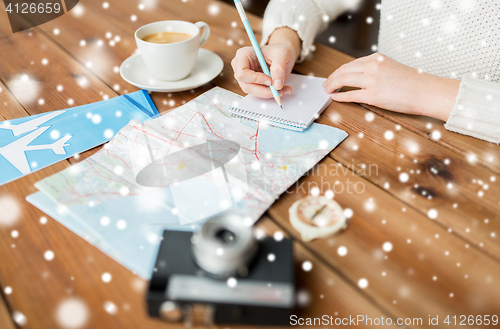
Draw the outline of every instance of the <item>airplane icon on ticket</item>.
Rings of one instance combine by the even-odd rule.
[[[43,115],[29,121],[16,125],[5,123],[0,124],[0,129],[4,129],[11,130],[14,136],[18,136],[31,131],[32,132],[0,148],[0,154],[18,170],[23,174],[28,174],[32,172],[25,152],[36,150],[51,150],[56,154],[66,154],[65,147],[71,145],[66,143],[74,136],[66,135],[52,144],[36,145],[30,144],[34,141],[48,129],[52,126],[39,127],[50,120],[67,111],[64,110],[59,110]]]

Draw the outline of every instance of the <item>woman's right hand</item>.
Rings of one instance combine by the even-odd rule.
[[[272,84],[278,91],[281,97],[285,94],[290,94],[292,90],[290,86],[285,86],[284,83],[290,74],[295,63],[295,56],[293,48],[286,44],[272,44],[261,48],[264,58],[270,67],[271,77],[263,73],[258,60],[252,47],[245,47],[238,49],[234,58],[231,63],[234,71],[234,76],[238,82],[242,90],[246,93],[261,98],[272,98],[273,96],[269,87]]]
[[[269,87],[272,84],[279,92],[280,96],[292,93],[292,87],[284,85],[292,70],[300,51],[301,42],[296,32],[288,28],[280,28],[275,30],[269,39],[269,45],[261,47],[262,52],[265,59],[270,68],[271,78],[263,73],[258,60],[252,47],[244,47],[238,50],[235,57],[231,63],[234,71],[234,75],[240,86],[245,93],[261,98],[272,98],[273,96]]]

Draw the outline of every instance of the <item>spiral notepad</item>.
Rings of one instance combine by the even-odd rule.
[[[308,76],[291,74],[285,84],[292,87],[292,94],[281,97],[283,108],[282,110],[274,99],[260,99],[249,95],[243,98],[240,102],[230,109],[231,114],[235,116],[239,116],[258,121],[265,121],[271,125],[298,131],[303,131],[316,119],[331,102],[330,95],[324,92],[323,83],[327,79]]]

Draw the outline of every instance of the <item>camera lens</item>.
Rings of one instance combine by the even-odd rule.
[[[236,214],[232,213],[226,213],[212,218],[203,225],[200,230],[196,231],[191,239],[193,255],[195,261],[201,269],[216,277],[225,278],[235,275],[246,269],[254,257],[257,251],[257,242],[253,236],[251,227],[244,225],[243,218]]]
[[[215,237],[221,241],[221,242],[226,244],[230,244],[234,242],[236,238],[234,233],[226,229],[220,229],[220,230],[216,232]]]

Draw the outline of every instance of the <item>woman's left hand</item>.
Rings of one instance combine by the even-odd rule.
[[[404,113],[429,116],[446,121],[454,105],[459,87],[460,81],[431,75],[400,63],[380,53],[376,53],[355,60],[342,66],[330,75],[328,79],[324,84],[325,93],[332,93],[331,99],[340,102],[350,102],[365,103],[389,110]],[[356,87],[361,89],[337,93],[333,93],[335,90],[345,86]]]

